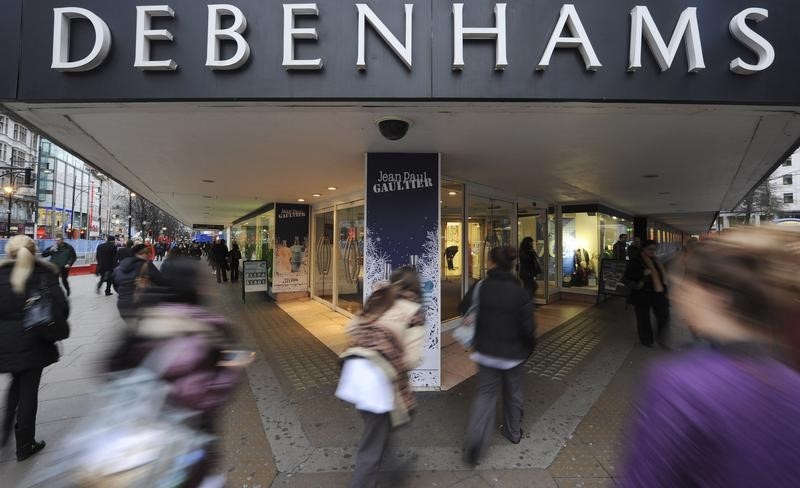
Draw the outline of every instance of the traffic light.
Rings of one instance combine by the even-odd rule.
[[[32,175],[33,170],[31,169],[25,169],[24,174],[24,185],[29,186],[33,185],[33,173]]]

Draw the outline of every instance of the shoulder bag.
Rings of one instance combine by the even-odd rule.
[[[33,331],[42,339],[49,342],[56,342],[68,338],[70,334],[70,330],[67,321],[59,316],[59,312],[48,285],[40,282],[38,286],[26,300],[24,312],[23,326],[26,331]]]
[[[482,281],[479,281],[475,286],[473,291],[471,304],[465,315],[461,318],[461,322],[453,331],[453,336],[460,344],[466,348],[474,347],[476,327],[479,309],[480,296],[480,292]]]

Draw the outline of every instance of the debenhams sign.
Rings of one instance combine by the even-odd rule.
[[[649,49],[663,72],[670,69],[681,46],[685,46],[688,72],[698,72],[706,69],[702,35],[696,7],[689,7],[682,11],[672,31],[662,33],[656,25],[665,23],[665,19],[655,19],[648,7],[639,5],[630,10],[630,40],[627,66],[629,71],[636,71],[643,66],[643,50]],[[89,71],[102,65],[108,56],[113,42],[113,34],[102,17],[89,9],[76,7],[58,7],[53,9],[52,69],[64,72]],[[211,70],[236,70],[242,68],[251,56],[251,49],[259,49],[265,46],[251,46],[247,38],[248,19],[240,8],[231,4],[207,4],[207,28],[205,51],[205,66]],[[415,39],[431,33],[414,31],[414,4],[396,4],[397,13],[404,16],[404,28],[392,30],[366,3],[356,3],[353,7],[353,28],[357,30],[357,46],[353,53],[354,69],[367,70],[366,50],[367,29],[373,29],[396,57],[411,71],[414,67],[412,44]],[[585,28],[578,9],[572,4],[563,4],[546,45],[531,47],[542,50],[535,70],[547,70],[556,49],[571,49],[579,53],[588,71],[602,71],[604,52],[592,42],[592,33]],[[452,3],[452,70],[465,69],[464,44],[472,40],[489,40],[495,44],[494,70],[503,70],[515,62],[507,54],[508,43],[516,41],[507,36],[506,3],[494,3],[494,25],[464,25],[464,3]],[[728,61],[730,71],[738,75],[752,75],[768,70],[775,60],[775,50],[770,41],[756,31],[756,25],[769,17],[768,8],[751,7],[740,11],[727,21],[731,38],[753,54],[746,59],[732,56]],[[325,16],[316,3],[282,3],[282,67],[287,70],[321,70],[326,61],[322,58],[298,58],[295,46],[297,40],[313,40],[325,42],[313,25],[314,19]],[[169,28],[153,28],[154,17],[166,17],[158,22],[177,17],[176,11],[168,5],[142,5],[135,8],[135,47],[132,65],[143,71],[175,71],[183,59],[156,59],[151,49],[155,43],[170,43],[176,40]],[[71,30],[76,19],[88,20],[94,31],[94,44],[85,52],[75,54],[70,48]],[[235,51],[223,56],[222,43],[235,44]],[[298,27],[298,19],[303,19],[304,27]]]

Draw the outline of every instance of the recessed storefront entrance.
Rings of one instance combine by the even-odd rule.
[[[311,296],[337,310],[349,315],[356,313],[362,307],[364,292],[364,271],[363,267],[364,237],[364,204],[363,199],[313,210],[312,224],[312,271]]]

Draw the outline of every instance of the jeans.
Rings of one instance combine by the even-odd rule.
[[[231,281],[234,282],[238,282],[239,278],[239,262],[237,261],[232,261],[231,264],[230,273]]]

